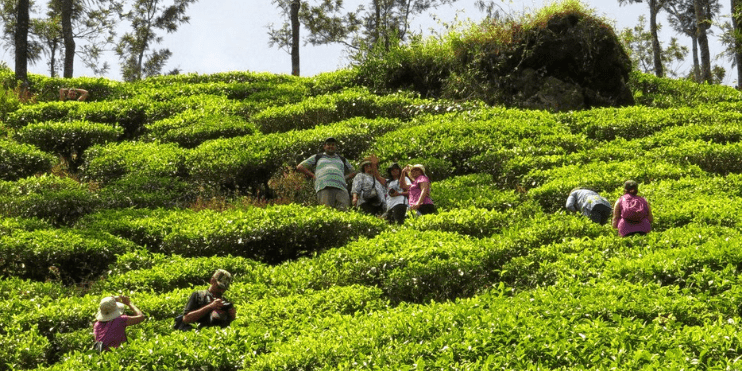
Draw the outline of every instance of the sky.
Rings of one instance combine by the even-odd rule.
[[[200,0],[189,7],[190,22],[182,25],[175,33],[162,35],[165,40],[157,48],[169,48],[173,54],[163,71],[169,71],[176,68],[183,73],[193,73],[206,74],[231,71],[246,71],[291,74],[291,58],[286,51],[268,45],[268,25],[272,23],[278,25],[284,23],[279,10],[268,0]],[[480,21],[484,15],[474,6],[475,0],[459,0],[452,5],[432,9],[412,20],[412,30],[430,36],[430,30],[443,30],[441,22],[451,23],[454,19]],[[324,72],[334,71],[348,65],[347,57],[340,45],[313,46],[301,46],[301,76],[311,76]],[[584,4],[612,23],[617,34],[621,29],[632,27],[637,24],[640,15],[648,16],[648,6],[644,3],[619,6],[618,0],[582,0]],[[502,0],[497,3],[511,14],[530,13],[552,2],[540,0]],[[119,61],[113,53],[109,51],[107,60],[112,68],[104,77],[121,81]],[[668,40],[673,36],[665,15],[661,13],[657,20],[663,25],[662,40]],[[75,76],[94,76],[92,71],[86,69],[78,58],[75,63]],[[14,55],[3,48],[0,52],[0,59],[13,69]],[[30,65],[28,72],[49,75],[48,67],[42,62],[36,65]],[[727,69],[725,84],[733,85],[731,65],[728,61],[714,61]],[[710,36],[712,57],[722,51],[715,36]],[[345,0],[346,9],[353,9],[359,4],[366,4],[369,0]],[[693,65],[689,57],[678,68],[685,71]],[[687,37],[679,37],[679,41],[684,44],[690,41]],[[723,7],[729,2],[722,2],[722,14],[729,11]],[[119,29],[119,35],[126,31],[124,26]]]

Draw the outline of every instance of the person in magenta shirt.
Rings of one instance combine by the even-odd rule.
[[[650,207],[646,199],[638,195],[638,183],[632,180],[627,180],[624,185],[624,195],[617,200],[614,206],[613,213],[612,226],[617,229],[620,236],[624,237],[637,234],[644,235],[651,231],[651,224],[653,221],[653,215]]]
[[[96,321],[94,325],[94,337],[96,343],[101,343],[101,350],[108,350],[111,348],[117,348],[123,343],[127,341],[125,329],[129,326],[141,323],[145,318],[142,312],[130,301],[129,297],[123,296],[110,296],[102,299],[96,317]],[[124,314],[127,305],[135,314],[131,316]]]
[[[404,190],[409,192],[409,206],[411,210],[415,210],[419,215],[423,215],[436,213],[437,210],[430,196],[431,190],[431,183],[425,172],[425,167],[419,163],[413,166],[408,165],[402,169],[402,173],[400,177],[400,185]],[[410,185],[406,180],[408,176],[412,181]]]

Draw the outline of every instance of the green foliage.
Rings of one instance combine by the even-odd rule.
[[[362,76],[380,83],[396,62],[404,63],[404,47],[394,59],[372,61],[380,70],[359,75],[356,68],[308,78],[247,72],[161,76],[130,84],[87,78],[67,80],[30,76],[38,104],[23,105],[9,113],[0,147],[0,277],[0,369],[118,370],[205,369],[217,370],[333,369],[740,369],[742,343],[738,330],[742,305],[740,240],[742,191],[740,102],[734,90],[632,74],[638,106],[553,114],[543,111],[486,107],[479,102],[424,100],[407,91],[384,95],[356,86]],[[371,216],[317,206],[311,182],[294,170],[297,163],[317,153],[329,135],[340,140],[339,152],[353,164],[375,153],[383,169],[392,162],[425,164],[438,214],[408,218],[401,227]],[[638,180],[655,218],[649,235],[621,238],[610,225],[598,225],[582,215],[562,211],[570,189],[589,186],[614,202],[627,178]],[[217,267],[233,272],[234,282],[224,296],[238,307],[238,317],[228,328],[182,333],[170,328],[192,291],[207,288],[209,277]],[[102,296],[127,295],[146,314],[147,322],[127,328],[128,343],[118,350],[101,354],[90,351],[93,317]],[[444,44],[420,43],[414,59],[429,69],[451,57],[437,48],[463,51],[454,58],[484,56],[497,38],[477,45],[477,38],[498,36],[473,30],[441,38]],[[66,85],[98,90],[89,102],[57,102],[34,88],[54,90]],[[501,32],[537,30],[549,18],[538,12],[524,28]],[[53,154],[73,156],[85,161],[79,169],[58,163]],[[460,72],[456,86],[475,89]],[[13,73],[0,69],[0,79],[11,81]]]
[[[324,95],[306,99],[299,103],[283,106],[268,108],[255,115],[251,119],[264,134],[310,129],[320,125],[332,123],[359,116],[371,119],[379,117],[407,119],[413,107],[422,105],[424,101],[412,97],[406,94],[398,94],[381,97],[370,93],[364,89],[354,89],[331,95]]]
[[[82,162],[82,154],[88,148],[95,145],[101,145],[119,140],[123,133],[123,129],[119,127],[82,121],[73,121],[69,122],[48,122],[28,125],[16,131],[12,138],[19,142],[33,145],[46,152],[51,152],[64,158],[70,164],[78,164]]]
[[[208,256],[225,252],[270,263],[276,263],[342,245],[358,237],[376,235],[387,227],[383,220],[355,213],[341,213],[322,207],[308,210],[297,205],[288,205],[260,208],[238,209],[220,212],[206,210],[196,213],[188,211],[153,211],[106,213],[91,216],[77,224],[88,229],[102,230],[121,237],[129,239],[154,251],[185,256]]]
[[[15,276],[21,278],[37,280],[59,280],[66,283],[78,282],[96,277],[102,273],[110,263],[114,261],[115,255],[120,254],[132,249],[134,245],[126,240],[104,233],[88,231],[80,231],[64,229],[42,229],[34,231],[15,233],[11,236],[3,236],[0,244],[4,258],[0,263],[0,272],[3,277]]]
[[[399,120],[377,118],[373,120],[357,118],[304,131],[292,131],[266,135],[256,134],[256,135],[208,141],[188,153],[189,173],[196,179],[203,182],[245,189],[267,183],[273,174],[281,169],[283,164],[297,164],[312,155],[318,153],[325,138],[332,136],[342,143],[338,151],[347,159],[360,158],[362,153],[369,147],[374,139],[386,132],[400,126]]]
[[[689,80],[679,79],[668,79],[658,78],[654,75],[646,74],[633,70],[628,84],[634,93],[635,102],[640,105],[660,108],[683,107],[694,107],[700,105],[727,102],[738,102],[740,98],[740,92],[732,87],[721,85],[704,85],[701,89],[699,84]]]
[[[80,217],[95,210],[99,204],[98,198],[88,188],[85,184],[81,184],[69,178],[62,178],[52,175],[43,175],[39,177],[31,177],[12,182],[0,181],[0,215],[8,217],[40,218],[56,226],[70,225]]]
[[[111,182],[130,174],[158,177],[179,177],[185,175],[186,160],[186,152],[178,146],[170,143],[162,144],[154,143],[132,142],[126,142],[114,143],[103,146],[99,145],[90,148],[84,152],[84,163],[82,167],[82,173],[85,179],[105,183]]]
[[[0,157],[3,161],[0,161],[0,179],[10,181],[49,171],[57,160],[54,157],[40,150],[36,146],[18,143],[14,141],[4,140],[0,139]]]
[[[185,148],[193,148],[210,139],[228,138],[253,134],[256,130],[254,125],[237,116],[217,113],[207,113],[202,110],[189,109],[181,113],[166,119],[160,120],[146,126],[148,132],[147,136],[163,143],[175,143]]]

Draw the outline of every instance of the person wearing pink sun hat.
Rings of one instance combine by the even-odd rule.
[[[96,315],[96,321],[93,327],[96,346],[101,350],[108,350],[111,348],[117,348],[123,343],[127,341],[125,329],[129,326],[135,325],[144,321],[145,317],[143,313],[135,306],[127,296],[109,296],[103,298],[99,305],[99,309]],[[124,314],[127,306],[136,314],[132,316]]]

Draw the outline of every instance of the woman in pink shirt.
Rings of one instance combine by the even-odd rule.
[[[646,199],[638,195],[638,183],[632,180],[627,180],[624,185],[624,195],[617,200],[614,207],[613,214],[612,226],[617,229],[620,236],[624,237],[632,235],[644,235],[651,231],[651,224],[653,221],[653,215],[650,207]]]
[[[409,191],[409,206],[411,210],[415,210],[420,215],[431,214],[436,213],[437,210],[430,197],[431,187],[430,180],[426,175],[424,166],[420,164],[412,166],[408,165],[403,169],[400,178],[400,185],[405,191]],[[408,176],[412,179],[412,183],[408,184],[406,180]]]
[[[94,336],[96,344],[100,344],[102,350],[107,350],[111,348],[117,348],[123,343],[127,341],[125,328],[142,322],[145,318],[142,312],[125,296],[110,296],[102,299],[99,306],[99,310],[96,315],[96,322],[94,325]],[[123,314],[126,308],[127,305],[136,315],[130,316]]]

